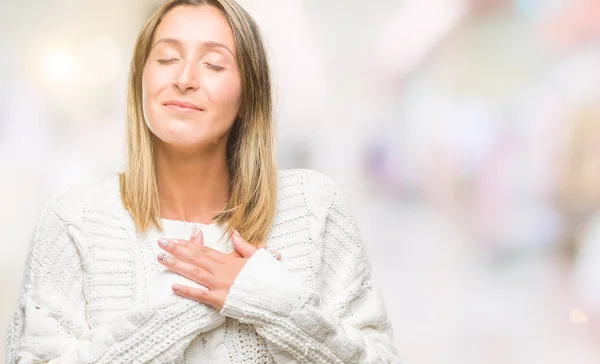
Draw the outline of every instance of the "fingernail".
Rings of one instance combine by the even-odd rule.
[[[200,230],[199,226],[195,224],[194,223],[192,230],[191,237],[193,238],[198,237]]]
[[[163,253],[158,255],[158,259],[162,261],[166,261],[168,257],[166,253]]]
[[[158,240],[159,244],[161,244],[161,245],[166,247],[168,244],[168,240],[163,238],[162,238]]]
[[[181,288],[182,287],[177,284],[173,284],[172,287],[173,291],[179,291]]]
[[[233,231],[234,235],[239,236],[237,237],[241,236],[239,232],[236,230]]]

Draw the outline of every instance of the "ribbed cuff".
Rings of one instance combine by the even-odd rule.
[[[238,275],[230,289],[228,296],[221,311],[222,315],[236,319],[243,323],[258,324],[278,321],[281,316],[287,317],[295,310],[303,305],[309,297],[309,293],[300,277],[291,273],[265,249],[259,249],[248,261]]]

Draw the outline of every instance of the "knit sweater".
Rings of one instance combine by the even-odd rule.
[[[281,252],[282,260],[278,261],[266,249],[259,249],[247,262],[238,275],[221,310],[173,294],[170,285],[175,282],[191,285],[196,284],[164,268],[156,260],[158,237],[189,239],[193,223],[162,219],[163,232],[152,229],[145,233],[138,232],[131,216],[121,202],[117,176],[103,182],[70,187],[54,195],[41,213],[31,246],[17,309],[9,329],[6,353],[7,363],[250,363],[399,363],[393,344],[391,327],[374,281],[355,222],[339,189],[331,179],[310,170],[288,170],[279,173],[276,215],[267,239],[267,249]],[[222,236],[221,226],[199,225],[205,236],[205,244],[224,253],[232,250],[231,242]]]

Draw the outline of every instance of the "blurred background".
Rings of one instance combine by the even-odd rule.
[[[283,168],[314,168],[334,178],[348,195],[363,235],[369,257],[395,331],[395,342],[406,363],[467,364],[600,363],[600,0],[240,0],[241,4],[257,19],[266,40],[274,73],[279,164]],[[2,343],[19,291],[25,258],[37,216],[49,196],[63,185],[108,178],[123,167],[127,67],[137,32],[160,0],[96,1],[56,0],[22,0],[0,4],[0,169],[7,173],[0,181],[1,280],[0,321]]]

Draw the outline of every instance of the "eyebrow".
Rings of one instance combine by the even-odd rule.
[[[206,48],[220,48],[224,49],[230,53],[235,59],[235,56],[231,49],[224,44],[218,42],[212,41],[207,41],[202,43],[202,46]],[[179,40],[172,38],[162,38],[157,41],[152,45],[151,49],[152,49],[161,43],[166,43],[176,45],[178,46],[182,44]]]

